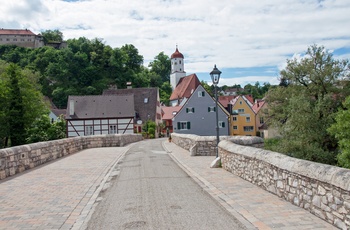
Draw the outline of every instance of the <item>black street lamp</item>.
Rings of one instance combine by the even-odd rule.
[[[218,113],[218,102],[217,89],[217,85],[219,82],[220,76],[222,72],[221,71],[217,69],[216,65],[215,63],[214,68],[210,73],[211,78],[215,88],[215,92],[216,108],[216,142],[216,159],[218,156],[218,150],[219,136]]]

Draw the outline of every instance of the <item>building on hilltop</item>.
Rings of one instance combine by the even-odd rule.
[[[49,46],[53,47],[57,49],[66,48],[68,44],[64,41],[60,42],[49,42],[45,45],[43,37],[41,34],[35,34],[31,31],[27,29],[7,29],[1,28],[0,31],[0,45],[15,45],[20,47],[31,48],[39,48],[45,46]]]
[[[43,38],[40,34],[36,35],[31,31],[27,29],[5,29],[1,28],[0,31],[0,45],[16,45],[21,47],[32,48],[38,48],[44,46],[44,42]]]

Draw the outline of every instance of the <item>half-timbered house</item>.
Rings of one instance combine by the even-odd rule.
[[[115,95],[81,96],[69,96],[68,100],[66,116],[67,128],[67,137],[94,135],[105,134],[125,134],[134,133],[134,119],[135,115],[134,104],[134,94],[128,94],[126,95]]]

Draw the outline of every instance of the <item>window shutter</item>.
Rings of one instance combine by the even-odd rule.
[[[192,110],[193,114],[195,112],[195,108],[193,106]]]
[[[208,106],[208,112],[212,111],[211,110],[210,106],[209,108]]]
[[[222,122],[222,126],[224,129],[225,125],[225,122]]]
[[[205,92],[203,90],[202,92],[202,97],[206,96],[205,95]]]
[[[187,122],[187,129],[188,129],[192,128],[190,126],[190,122]]]
[[[186,108],[186,113],[188,113],[188,108]]]
[[[213,107],[214,112],[216,112],[216,107]]]
[[[180,122],[177,122],[177,127],[179,131],[180,129]]]

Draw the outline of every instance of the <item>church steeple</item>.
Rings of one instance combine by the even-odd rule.
[[[176,49],[174,53],[171,56],[171,68],[170,83],[172,87],[173,91],[174,90],[180,79],[186,75],[186,73],[184,70],[184,58],[183,54],[179,52],[178,47],[176,44]]]

